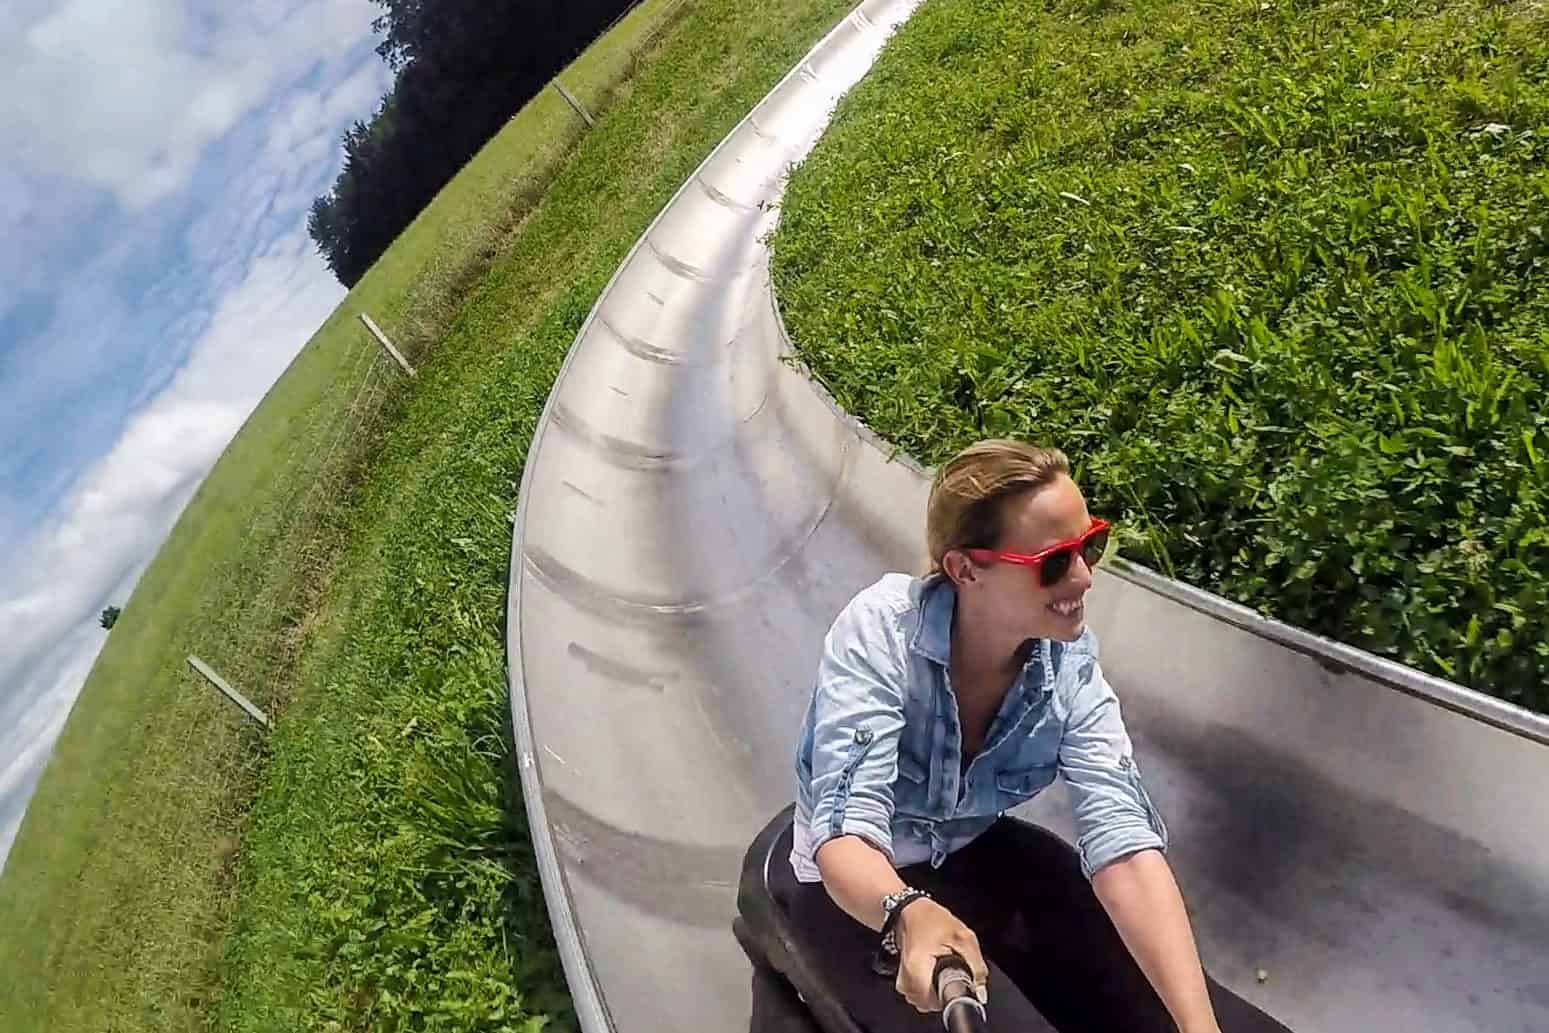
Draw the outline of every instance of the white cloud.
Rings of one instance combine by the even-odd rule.
[[[20,0],[19,32],[0,39],[0,60],[15,84],[0,94],[0,131],[8,145],[0,174],[0,260],[0,319],[15,292],[38,291],[56,303],[48,323],[24,340],[0,342],[0,470],[29,477],[29,492],[60,499],[41,523],[20,497],[0,496],[0,622],[8,634],[0,660],[0,865],[16,833],[24,806],[103,640],[96,616],[105,603],[123,602],[204,475],[274,380],[343,296],[305,233],[306,206],[330,181],[340,159],[338,136],[348,122],[369,115],[389,81],[384,67],[363,48],[376,9],[369,0],[263,1],[201,13],[167,1],[70,0],[48,13]],[[104,190],[121,202],[106,207],[82,199]],[[89,229],[89,245],[70,251],[62,242]],[[47,261],[48,253],[73,256],[70,264]]]
[[[25,173],[42,181],[82,182],[111,192],[122,204],[137,210],[185,186],[206,149],[278,88],[296,81],[320,61],[340,58],[363,37],[378,9],[368,0],[264,0],[200,10],[178,0],[69,0],[0,40],[0,65],[7,69],[7,89],[0,93],[0,135]]]
[[[35,191],[31,184],[22,177],[17,170],[4,166],[0,166],[0,225],[9,225],[18,224],[32,209],[35,203]]]
[[[251,163],[254,172],[233,185],[221,207],[210,211],[193,222],[185,234],[190,253],[200,262],[246,260],[246,256],[229,256],[230,240],[263,240],[288,227],[296,212],[306,213],[314,197],[332,184],[318,179],[318,168],[331,168],[340,158],[339,127],[371,111],[390,81],[383,65],[373,58],[363,61],[346,77],[325,92],[296,91],[265,116],[265,129]],[[231,273],[232,267],[213,271],[217,277]]]
[[[6,598],[0,602],[0,624],[11,632],[6,654],[0,661],[0,683],[11,689],[0,723],[0,860],[10,848],[27,798],[104,636],[96,626],[101,605],[126,596],[198,484],[273,381],[343,296],[343,290],[327,275],[302,229],[296,229],[252,262],[244,278],[219,301],[210,326],[172,382],[132,420],[113,449],[83,475],[58,512],[32,540],[21,568],[7,574]]]
[[[62,663],[58,669],[35,678],[32,695],[0,711],[0,758],[4,758],[0,773],[0,868],[13,842],[32,791],[67,717],[72,703],[96,654],[93,629],[82,626],[74,630],[61,645]]]
[[[0,342],[0,481],[22,486],[23,499],[0,499],[0,554],[38,514],[38,506],[57,498],[61,473],[70,478],[122,431],[124,415],[162,387],[187,357],[192,340],[210,317],[210,300],[235,286],[263,245],[303,224],[312,197],[327,188],[340,158],[338,135],[352,119],[369,114],[389,80],[385,67],[369,51],[369,10],[351,15],[350,33],[340,29],[308,50],[284,35],[270,39],[287,61],[312,69],[303,88],[287,86],[264,97],[258,109],[207,151],[193,186],[139,213],[90,201],[79,184],[35,182],[17,173],[8,159],[0,167],[0,279],[0,321],[20,309],[34,324],[19,327],[20,338]],[[347,57],[333,59],[342,38],[351,40]],[[330,0],[318,10],[343,11],[343,0]],[[0,93],[0,106],[15,98]],[[22,138],[18,153],[32,145]],[[0,37],[0,56],[9,44]],[[152,67],[141,78],[156,78]]]

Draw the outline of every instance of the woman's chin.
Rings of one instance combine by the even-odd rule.
[[[1045,615],[1044,628],[1041,637],[1062,642],[1072,642],[1080,638],[1085,631],[1086,625],[1084,605],[1068,615],[1050,611]]]

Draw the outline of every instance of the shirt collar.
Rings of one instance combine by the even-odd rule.
[[[955,592],[950,581],[944,574],[937,572],[926,577],[921,583],[919,600],[920,618],[911,646],[914,651],[944,667],[949,666],[952,623],[955,610]]]
[[[937,572],[924,577],[918,586],[920,619],[910,649],[943,667],[948,667],[950,663],[952,625],[955,612],[956,593],[945,573]],[[1032,680],[1035,685],[1040,681],[1039,674],[1050,678],[1057,668],[1062,650],[1060,643],[1051,642],[1046,644],[1040,641],[1041,648],[1036,647],[1029,653],[1020,682]]]

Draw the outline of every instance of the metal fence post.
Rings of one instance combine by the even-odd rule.
[[[415,371],[400,352],[396,349],[376,323],[365,313],[360,313],[359,318],[388,354],[410,377],[415,377]]]
[[[266,728],[270,727],[269,720],[265,713],[230,686],[222,677],[196,656],[190,655],[187,659],[189,664],[234,703],[262,726]]]
[[[553,82],[553,86],[566,101],[580,116],[586,123],[588,127],[595,127],[595,121],[580,102],[562,86],[557,77]]]

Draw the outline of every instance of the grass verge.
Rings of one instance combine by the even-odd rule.
[[[840,6],[804,2],[739,24],[726,4],[647,0],[562,75],[602,123],[583,139],[575,117],[552,90],[536,97],[395,243],[303,350],[204,482],[132,596],[77,701],[0,879],[0,1029],[57,1031],[338,1028],[520,1028],[532,1015],[564,1010],[550,958],[526,942],[543,928],[525,872],[517,798],[506,796],[497,601],[508,544],[485,535],[423,538],[408,521],[498,519],[510,508],[526,440],[503,442],[485,458],[451,448],[458,435],[472,436],[470,398],[499,411],[502,428],[536,410],[548,380],[481,382],[496,354],[541,378],[548,369],[520,335],[567,326],[572,306],[590,304],[576,293],[646,220],[707,147]],[[409,771],[432,738],[355,738],[367,716],[392,722],[421,702],[447,721],[466,717],[471,754],[458,762],[476,799],[496,801],[501,841],[464,880],[417,871],[411,849],[377,856],[383,829],[447,828],[415,795],[409,812],[367,805],[311,771],[338,774],[372,748]],[[313,907],[377,861],[395,888],[454,911],[490,888],[515,910],[482,925],[397,923],[378,943],[369,908],[351,916]],[[459,1013],[441,986],[433,1004],[398,988],[385,956],[418,934],[427,972],[454,956],[445,943],[478,940],[490,928],[506,938],[491,962],[508,989],[467,988],[490,1005]],[[280,720],[266,743],[184,666],[187,653],[198,653]],[[419,680],[444,681],[457,702],[397,680],[359,689],[357,664],[385,662],[383,649],[417,649],[411,664]],[[411,388],[391,372],[354,318],[369,311],[423,369]],[[467,460],[481,476],[475,494],[446,490],[447,507],[479,500],[468,514],[426,509],[426,483],[460,482]],[[341,855],[330,870],[287,883],[314,856],[286,844],[322,835]],[[564,221],[596,200],[610,205],[570,226]],[[290,866],[273,882],[260,867],[272,858]],[[513,981],[529,989],[524,1010],[511,1005]],[[368,783],[383,794],[412,788],[390,780]],[[563,180],[559,215],[544,188]],[[482,476],[515,457],[515,474]],[[467,562],[458,567],[440,555],[448,547]],[[312,797],[285,796],[304,783]],[[308,895],[277,899],[305,884]]]
[[[1053,0],[1036,6],[1002,0],[931,0],[894,41],[791,184],[774,247],[777,290],[800,355],[847,409],[926,463],[937,463],[975,437],[1009,434],[1063,445],[1078,465],[1094,509],[1124,521],[1124,554],[1282,619],[1531,707],[1549,710],[1549,414],[1540,403],[1549,391],[1549,7],[1478,0]]]
[[[366,489],[339,593],[357,600],[352,614],[322,630],[315,666],[304,667],[304,682],[318,688],[297,703],[279,731],[247,843],[238,931],[228,955],[234,979],[220,1025],[229,1029],[520,1030],[573,1023],[551,946],[511,763],[502,642],[511,514],[531,436],[564,355],[601,289],[646,225],[702,158],[849,5],[849,0],[813,0],[747,9],[728,0],[698,2],[554,182],[499,261],[471,292],[453,327],[425,367]]]
[[[242,624],[215,599],[200,600],[203,623],[176,626],[151,678],[118,684],[139,696],[131,722],[112,714],[126,740],[103,752],[117,760],[116,780],[91,788],[130,795],[94,824],[99,847],[77,851],[91,881],[101,877],[103,846],[133,825],[131,866],[140,875],[95,902],[95,931],[111,930],[113,945],[76,940],[76,961],[39,972],[59,988],[62,973],[95,992],[44,1020],[18,1000],[15,1028],[532,1029],[566,1013],[563,990],[548,946],[508,754],[500,636],[510,513],[532,426],[574,332],[619,259],[694,165],[820,33],[848,8],[848,2],[795,2],[750,13],[709,0],[688,8],[506,240],[489,273],[464,282],[445,334],[419,355],[420,379],[379,412],[381,443],[348,482],[295,483],[315,451],[298,442],[294,466],[224,495],[229,510],[261,509],[288,490],[315,491],[339,502],[329,517],[338,545],[296,621],[297,657],[281,680],[261,661],[241,677],[243,659],[195,634]],[[242,769],[258,800],[242,826],[241,786],[212,787],[198,759],[227,717],[204,689],[175,676],[184,644],[195,640],[201,653],[282,714],[262,762]],[[232,600],[251,596],[271,566],[296,559],[276,549],[287,534],[255,535],[239,520],[229,546],[244,562],[220,565]],[[210,823],[181,808],[231,800],[240,843],[213,859]],[[75,826],[49,802],[22,832],[34,854],[51,839],[40,830]],[[176,587],[213,554],[181,555],[176,549],[157,562]],[[57,909],[70,909],[80,871],[49,886]],[[190,512],[209,521],[225,521],[206,490]],[[244,731],[233,722],[212,766],[219,770]],[[146,621],[159,608],[140,594],[124,612]],[[284,530],[305,532],[282,500],[273,504]],[[219,920],[181,896],[185,890],[224,910]],[[121,623],[125,645],[146,643],[143,628]],[[282,383],[244,433],[265,425]],[[77,746],[55,764],[97,762]],[[157,905],[174,907],[185,919],[164,923]],[[235,873],[237,893],[221,888],[220,871]],[[101,710],[95,695],[77,706],[82,715]],[[29,1002],[50,1007],[47,987]],[[408,325],[402,311],[382,322]]]

